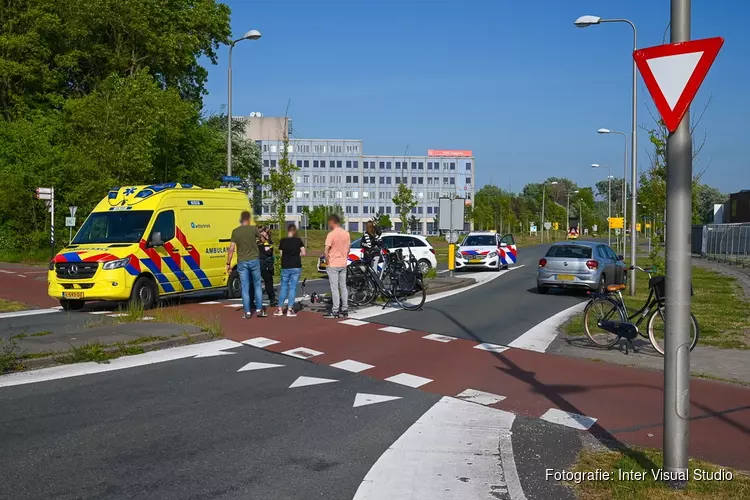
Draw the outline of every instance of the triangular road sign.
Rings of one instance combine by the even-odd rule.
[[[711,38],[657,46],[635,51],[633,55],[636,64],[660,114],[668,130],[672,133],[676,130],[695,96],[724,42],[722,37]]]

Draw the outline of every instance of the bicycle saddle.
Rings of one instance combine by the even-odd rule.
[[[606,289],[609,292],[615,292],[620,290],[624,290],[627,286],[624,284],[617,284],[615,285],[608,285]]]

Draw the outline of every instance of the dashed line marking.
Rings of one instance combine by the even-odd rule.
[[[467,389],[456,396],[456,398],[466,401],[487,406],[494,404],[506,399],[507,397],[482,391],[471,389]]]
[[[444,335],[434,334],[430,334],[423,337],[421,338],[425,339],[439,342],[443,343],[447,343],[453,340],[455,340],[455,337],[446,336]]]
[[[477,349],[485,351],[499,353],[509,349],[507,346],[503,346],[490,343],[483,343],[475,346],[474,345],[474,349]]]
[[[368,322],[354,319],[348,319],[338,322],[341,324],[343,324],[351,326],[361,326],[367,324],[368,324]]]
[[[329,365],[332,367],[355,373],[359,373],[374,367],[374,365],[372,365],[354,360],[348,359],[343,361]]]
[[[555,408],[551,408],[540,417],[542,420],[580,430],[587,430],[594,425],[597,420],[598,419],[575,413],[563,411]]]
[[[254,338],[242,341],[242,344],[248,345],[253,347],[262,348],[268,347],[268,346],[280,343],[280,342],[276,340],[263,337]]]
[[[89,314],[96,315],[112,314],[112,311],[106,310],[101,310],[99,311],[90,311]]]
[[[385,379],[387,381],[407,386],[414,388],[418,388],[428,383],[432,382],[432,379],[427,378],[414,375],[406,373],[402,373]]]
[[[381,331],[383,331],[396,334],[401,334],[410,331],[409,329],[393,326],[389,326],[378,329]]]
[[[0,269],[0,273],[11,274],[17,274],[14,271],[4,270],[5,269]]]
[[[303,347],[299,347],[299,348],[288,350],[281,353],[282,354],[301,359],[307,359],[324,354],[323,352],[318,351],[311,349]]]
[[[18,274],[18,277],[26,278],[27,277],[26,275]]]
[[[198,304],[203,305],[214,305],[222,303],[218,301],[204,301],[206,302],[201,302]]]

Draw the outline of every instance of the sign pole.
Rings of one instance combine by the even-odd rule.
[[[449,255],[448,259],[449,263],[450,277],[453,278],[454,276],[455,260],[455,245],[452,239],[452,233],[454,229],[453,208],[453,194],[451,194],[450,199],[451,199],[450,210],[450,228],[451,234],[448,251]]]
[[[683,488],[687,483],[689,430],[690,333],[691,277],[690,248],[692,201],[692,146],[689,111],[687,111],[676,130],[667,138],[666,159],[667,220],[666,267],[666,294],[664,388],[664,467],[671,477],[667,482],[674,488]],[[690,40],[691,22],[691,0],[671,0],[671,44]]]
[[[54,245],[55,239],[54,241],[55,219],[55,204],[54,187],[52,187],[50,193],[51,193],[50,204],[51,221],[50,232],[50,240],[51,260],[54,260],[55,254]]]

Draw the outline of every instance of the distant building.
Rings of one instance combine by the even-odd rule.
[[[418,202],[411,214],[420,220],[421,226],[415,231],[424,234],[436,234],[439,198],[454,195],[473,201],[475,181],[475,159],[471,151],[459,150],[429,150],[427,155],[372,155],[364,153],[362,139],[301,139],[291,138],[289,142],[289,158],[300,168],[295,174],[295,195],[286,208],[288,222],[300,222],[304,207],[340,205],[344,211],[347,228],[351,231],[363,231],[364,223],[378,214],[388,214],[396,230],[401,230],[402,224],[392,200],[400,184],[406,184],[411,188]],[[268,178],[271,169],[277,166],[283,147],[284,130],[291,132],[291,119],[253,116],[245,118],[247,138],[255,141],[261,147],[264,179]],[[264,189],[260,217],[271,217],[271,202]]]
[[[725,222],[730,223],[745,223],[750,222],[750,190],[743,190],[736,193],[730,194],[729,198],[728,207],[725,211],[724,218]]]

